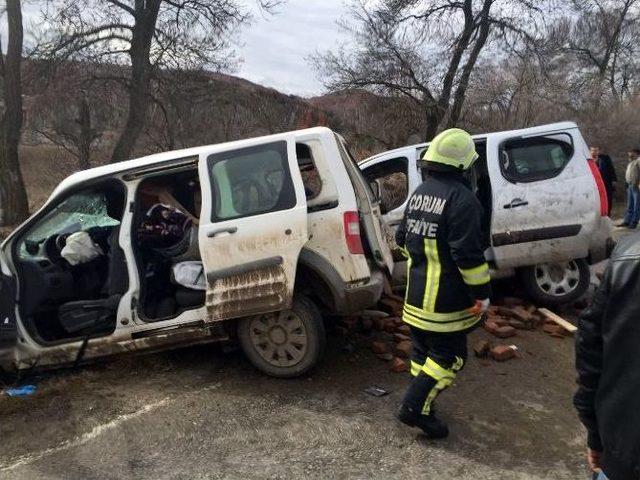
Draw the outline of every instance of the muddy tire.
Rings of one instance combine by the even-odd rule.
[[[315,304],[305,296],[299,296],[294,298],[291,310],[251,317],[240,320],[238,327],[238,335],[241,346],[249,361],[258,369],[268,375],[280,378],[289,378],[303,375],[316,366],[323,354],[326,341],[325,330],[321,314]]]
[[[553,306],[570,303],[579,299],[588,289],[590,281],[590,272],[588,264],[584,259],[570,260],[572,261],[536,265],[524,268],[519,273],[520,280],[527,293],[535,303],[544,306]]]

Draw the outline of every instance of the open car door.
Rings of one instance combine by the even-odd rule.
[[[4,261],[2,252],[0,252],[0,356],[4,350],[9,349],[13,347],[17,338],[17,328],[15,312],[16,312],[16,282],[15,278]]]
[[[308,241],[306,198],[301,175],[297,163],[294,138],[266,142],[258,140],[243,143],[243,147],[232,149],[227,146],[214,147],[200,156],[199,171],[202,188],[202,203],[199,244],[207,279],[206,303],[208,312],[208,321],[216,321],[287,309],[291,307],[298,258],[302,247]]]

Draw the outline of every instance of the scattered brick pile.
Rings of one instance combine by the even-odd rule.
[[[403,299],[396,295],[387,295],[380,302],[379,307],[385,313],[382,315],[364,315],[362,324],[364,329],[370,329],[391,334],[385,337],[392,342],[378,339],[371,342],[370,347],[372,352],[379,358],[384,361],[388,362],[391,370],[398,373],[404,372],[408,370],[407,361],[410,357],[412,346],[410,336],[410,329],[402,320]]]
[[[346,320],[348,330],[352,330],[359,321],[363,331],[376,331],[381,333],[370,344],[371,351],[379,358],[388,363],[391,370],[398,373],[407,371],[412,347],[409,328],[402,320],[403,299],[396,295],[387,295],[379,303],[380,311],[365,312],[361,318],[351,317]],[[518,331],[533,330],[540,329],[552,337],[561,338],[572,334],[548,318],[535,306],[527,304],[524,300],[513,297],[505,297],[496,305],[491,306],[488,311],[484,329],[496,339],[503,340],[518,336]],[[518,346],[485,340],[480,340],[473,347],[474,354],[480,358],[490,358],[500,363],[518,357]]]

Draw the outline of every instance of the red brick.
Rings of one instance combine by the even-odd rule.
[[[490,354],[493,359],[497,361],[505,361],[513,358],[517,355],[515,351],[512,347],[505,345],[496,345],[491,349]]]
[[[362,318],[361,321],[362,329],[365,331],[369,331],[373,329],[374,323],[372,319],[370,318]]]
[[[387,297],[380,299],[379,304],[384,307],[385,311],[398,315],[402,311],[403,307],[403,303]]]
[[[515,297],[504,297],[502,300],[501,304],[507,307],[512,307],[521,306],[525,303],[523,299]]]
[[[393,318],[386,318],[384,324],[383,330],[386,332],[391,333],[395,332],[397,327]]]
[[[410,336],[410,328],[408,325],[404,324],[397,328],[397,332],[401,333],[408,336],[409,334]]]
[[[490,333],[495,336],[499,338],[508,338],[516,335],[517,333],[515,328],[509,325],[500,326],[490,319],[489,321],[485,322],[484,328]]]
[[[504,327],[500,327],[494,332],[493,333],[496,337],[501,338],[509,338],[517,335],[517,332],[515,328],[511,326],[502,326]]]
[[[394,356],[392,353],[388,352],[387,353],[379,354],[376,355],[378,358],[382,360],[387,362],[391,361],[394,357]]]
[[[412,343],[408,339],[397,344],[395,348],[395,353],[398,357],[403,358],[409,358],[411,353],[412,347]]]
[[[498,328],[498,326],[492,319],[488,319],[484,324],[483,326],[486,331],[490,333],[494,330]]]
[[[530,321],[533,317],[533,312],[532,312],[525,308],[521,306],[517,306],[517,307],[512,308],[512,312],[516,317],[517,318],[523,321]]]
[[[483,358],[487,357],[488,354],[491,348],[491,344],[489,341],[485,340],[480,340],[474,345],[473,349],[476,357]]]
[[[371,344],[371,349],[373,353],[378,354],[383,354],[389,352],[389,349],[385,343],[380,341],[373,341]]]
[[[543,327],[543,331],[554,337],[559,338],[563,337],[569,333],[561,326],[557,324],[553,323],[546,323]]]
[[[407,335],[400,333],[394,333],[393,336],[395,342],[399,343],[403,341],[410,340],[410,337]]]
[[[408,369],[406,362],[400,358],[396,357],[390,362],[391,366],[392,367],[390,367],[393,372],[399,373],[407,371]]]
[[[509,325],[509,321],[505,318],[500,316],[490,316],[488,320],[494,323],[499,327],[507,326]]]
[[[385,319],[383,318],[376,317],[371,319],[373,323],[373,327],[375,330],[382,331],[384,328],[385,323]]]
[[[525,322],[515,319],[510,319],[509,321],[509,325],[516,329],[521,330],[531,330],[535,327],[533,323]]]

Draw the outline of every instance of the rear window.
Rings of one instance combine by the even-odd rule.
[[[571,137],[567,134],[560,135],[509,140],[503,143],[500,149],[500,166],[503,176],[508,180],[515,183],[532,182],[552,178],[560,174],[572,157],[574,150]]]

